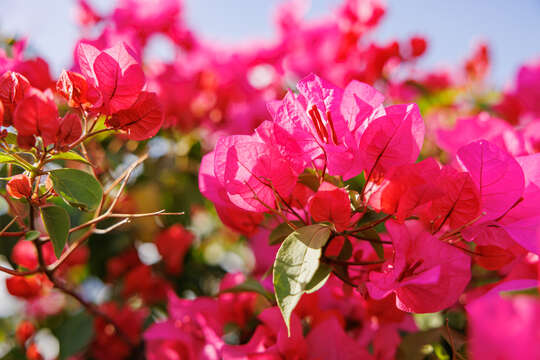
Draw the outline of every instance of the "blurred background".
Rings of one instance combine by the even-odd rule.
[[[475,0],[434,1],[422,0],[388,0],[388,12],[376,34],[377,39],[385,40],[395,36],[404,37],[415,34],[425,35],[429,41],[428,53],[421,59],[422,65],[440,67],[446,64],[455,64],[466,56],[476,41],[485,40],[491,45],[493,64],[491,78],[496,85],[505,85],[513,75],[520,64],[540,54],[540,0]],[[0,5],[0,33],[4,35],[28,35],[30,42],[30,48],[45,57],[51,65],[54,72],[59,73],[62,68],[71,65],[71,52],[79,33],[73,19],[74,0],[1,0]],[[189,25],[208,39],[228,43],[237,43],[256,38],[271,38],[273,34],[272,13],[281,0],[185,0],[186,19]],[[313,0],[309,16],[313,18],[324,14],[339,4],[339,0]],[[115,5],[113,0],[95,0],[91,2],[101,11],[108,11]],[[158,46],[156,52],[167,53],[162,47]]]

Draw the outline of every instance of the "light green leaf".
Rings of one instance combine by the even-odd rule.
[[[50,160],[67,160],[76,161],[89,165],[91,165],[91,163],[81,155],[73,151],[72,151],[61,153],[51,156]]]
[[[35,230],[32,230],[25,233],[25,240],[32,241],[40,237],[40,232]]]
[[[315,224],[306,226],[298,229],[291,233],[284,241],[278,251],[274,265],[273,272],[273,280],[276,298],[290,336],[290,320],[291,314],[303,294],[308,291],[315,291],[322,286],[328,277],[329,273],[329,268],[320,267],[320,259],[322,252],[322,248],[329,239],[331,232],[329,227],[322,224]]]
[[[26,170],[33,170],[28,165],[23,163],[18,160],[13,156],[7,153],[2,152],[1,154],[0,152],[0,163],[11,164],[13,164],[18,166]]]
[[[83,171],[74,169],[58,169],[50,171],[50,176],[53,183],[54,190],[67,202],[72,206],[76,207],[84,211],[89,211],[95,209],[99,204],[103,195],[103,191],[99,182],[91,175]]]
[[[53,244],[54,250],[57,257],[60,257],[68,238],[70,226],[70,221],[69,216],[63,208],[56,206],[49,206],[40,208],[43,222]]]

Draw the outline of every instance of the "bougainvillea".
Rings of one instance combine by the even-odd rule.
[[[28,57],[24,38],[8,42],[0,52],[0,177],[3,182],[0,205],[3,296],[11,302],[0,328],[6,346],[0,346],[0,357],[7,359],[217,360],[264,359],[535,359],[539,357],[540,203],[540,72],[537,60],[524,64],[504,91],[489,86],[490,50],[487,43],[479,43],[460,64],[442,70],[425,68],[416,61],[429,49],[429,40],[420,35],[380,42],[373,36],[387,9],[380,0],[346,0],[319,19],[306,19],[307,2],[294,0],[281,3],[274,16],[275,38],[232,48],[208,41],[189,26],[179,0],[121,0],[107,14],[95,10],[91,1],[79,0],[75,14],[82,33],[73,50],[73,64],[54,77],[44,59]],[[172,61],[154,59],[151,44],[157,36],[169,43],[175,55]]]

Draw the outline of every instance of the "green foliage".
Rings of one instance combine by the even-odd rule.
[[[290,319],[292,312],[298,303],[301,297],[304,293],[318,290],[326,281],[330,274],[330,268],[325,264],[320,264],[320,258],[322,254],[322,248],[327,242],[331,234],[330,228],[322,224],[315,224],[300,228],[291,233],[283,242],[277,254],[273,270],[273,281],[277,303],[280,309],[290,335]]]
[[[99,204],[102,198],[103,191],[99,182],[91,175],[83,171],[74,169],[59,169],[50,171],[51,179],[53,183],[54,189],[63,199],[71,205],[85,211],[89,211],[95,209]]]
[[[77,161],[88,165],[92,165],[83,156],[74,151],[70,151],[51,156],[50,160],[66,160]]]
[[[53,244],[55,254],[59,258],[65,245],[69,234],[70,224],[69,216],[63,208],[56,206],[48,206],[40,209],[43,222]]]
[[[294,230],[288,223],[281,223],[276,227],[274,228],[269,237],[269,243],[270,245],[274,245],[279,244],[284,241],[286,237],[290,235]],[[303,224],[299,221],[292,221],[291,223],[298,228],[299,227]]]
[[[66,319],[56,331],[56,335],[60,342],[60,360],[68,359],[71,356],[75,355],[86,347],[92,339],[94,334],[92,316],[83,311]]]

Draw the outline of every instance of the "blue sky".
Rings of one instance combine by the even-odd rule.
[[[425,34],[430,41],[430,48],[423,61],[426,66],[438,66],[455,64],[468,54],[474,41],[485,38],[491,45],[494,63],[492,77],[497,84],[504,84],[512,78],[518,66],[524,62],[540,56],[540,0],[451,0],[389,0],[387,14],[376,36],[382,40],[395,37],[402,38],[414,34]],[[31,48],[43,55],[50,61],[55,72],[59,72],[62,67],[70,65],[72,48],[78,34],[71,16],[72,0],[0,0],[0,33],[5,34],[29,35]],[[185,0],[187,21],[199,32],[208,38],[228,43],[265,36],[273,36],[271,13],[280,0]],[[312,10],[309,16],[317,16],[339,4],[340,0],[312,0]],[[98,8],[105,9],[111,6],[112,0],[94,0]]]

